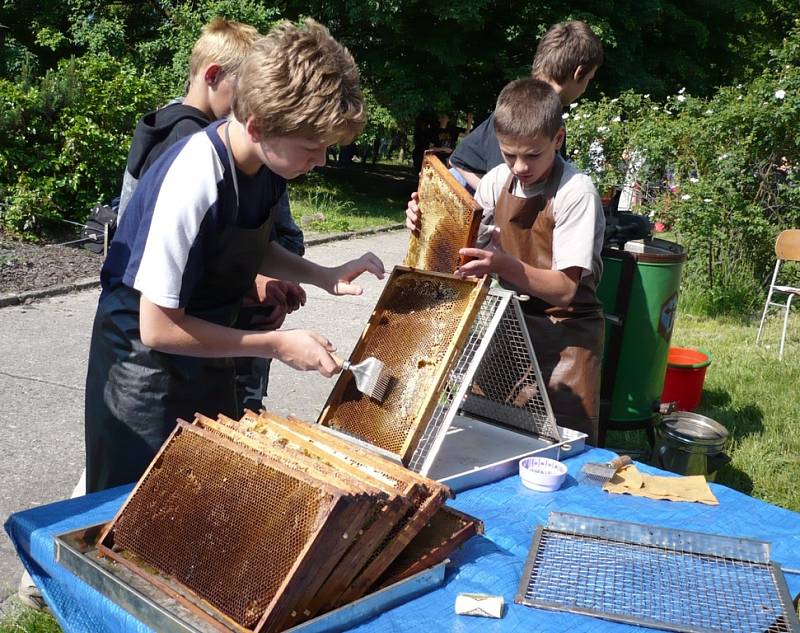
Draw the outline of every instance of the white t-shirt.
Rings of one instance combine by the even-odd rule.
[[[561,270],[576,266],[585,269],[583,275],[593,274],[595,281],[599,281],[602,270],[601,254],[604,236],[605,221],[600,198],[590,178],[576,170],[573,165],[557,155],[555,159],[563,164],[563,173],[553,203],[554,226],[552,253],[552,270]],[[482,177],[474,196],[475,200],[483,209],[483,217],[477,241],[478,247],[485,247],[488,243],[491,232],[494,227],[494,214],[496,203],[511,173],[510,168],[504,163],[494,168]],[[546,183],[538,183],[524,188],[519,181],[515,181],[513,196],[528,198],[541,194]]]

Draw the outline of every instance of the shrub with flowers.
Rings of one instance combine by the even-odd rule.
[[[612,99],[584,102],[571,109],[567,120],[569,148],[576,165],[591,175],[601,193],[635,179],[647,190],[640,211],[672,228],[678,241],[690,251],[684,279],[684,301],[707,313],[748,310],[763,300],[761,288],[774,260],[773,242],[780,229],[800,227],[800,20],[773,56],[766,70],[749,84],[724,87],[709,99],[697,98],[681,89],[661,104],[644,95],[629,92]]]

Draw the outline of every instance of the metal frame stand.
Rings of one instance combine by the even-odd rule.
[[[438,404],[410,460],[409,468],[424,475],[430,471],[454,418],[460,410],[478,417],[506,425],[555,443],[562,441],[545,388],[541,373],[519,303],[519,298],[514,292],[498,288],[492,288],[483,303],[464,347],[447,376]]]

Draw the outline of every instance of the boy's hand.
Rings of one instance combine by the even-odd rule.
[[[250,292],[245,296],[242,304],[242,308],[273,308],[264,313],[253,317],[250,322],[251,326],[264,330],[271,330],[278,329],[283,323],[288,312],[292,312],[288,308],[285,282],[280,280],[262,275],[257,275]]]
[[[287,307],[287,312],[291,313],[305,305],[307,298],[305,290],[300,285],[294,282],[282,281],[285,291],[285,296]]]
[[[329,270],[330,283],[324,287],[330,293],[336,295],[360,295],[364,291],[361,287],[351,282],[365,272],[371,273],[378,279],[383,279],[385,275],[383,262],[371,252],[367,252],[360,257],[335,268]]]
[[[341,367],[333,358],[331,354],[336,348],[329,340],[320,334],[309,330],[282,330],[275,348],[275,358],[295,369],[303,371],[317,371],[326,377],[331,377],[340,371]]]
[[[420,209],[418,204],[419,200],[418,192],[413,192],[410,199],[407,204],[406,215],[406,226],[413,234],[418,234],[420,227]]]
[[[471,259],[457,268],[454,274],[460,277],[473,276],[478,277],[493,273],[502,276],[507,267],[515,259],[503,251],[500,244],[500,229],[496,226],[492,232],[489,245],[486,249],[470,248],[462,248],[458,252],[463,257]]]

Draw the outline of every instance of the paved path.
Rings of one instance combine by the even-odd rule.
[[[99,291],[89,290],[38,301],[26,306],[0,308],[0,432],[0,518],[2,522],[12,512],[68,497],[83,468],[83,440],[84,382],[91,327]],[[333,297],[314,287],[307,287],[308,303],[303,309],[288,317],[284,327],[310,328],[325,334],[336,344],[341,355],[347,357],[367,321],[384,283],[370,277],[362,279],[365,293],[358,297]],[[281,414],[291,413],[308,420],[314,420],[321,409],[333,383],[318,374],[296,372],[276,361],[271,373],[267,408]],[[408,236],[403,230],[309,247],[307,257],[324,265],[335,265],[370,249],[383,259],[388,271],[403,259]],[[15,587],[22,568],[4,531],[0,537],[0,603]]]

